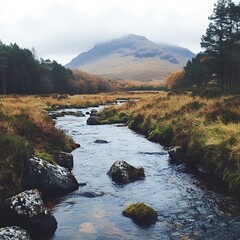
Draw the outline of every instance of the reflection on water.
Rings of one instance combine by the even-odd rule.
[[[129,239],[240,239],[240,227],[239,208],[233,199],[207,189],[195,178],[186,172],[183,165],[177,166],[169,164],[167,153],[160,145],[150,142],[143,137],[133,132],[124,126],[120,128],[116,125],[86,126],[86,117],[65,116],[57,119],[57,126],[65,130],[76,142],[81,144],[81,148],[77,149],[73,152],[75,165],[73,171],[79,182],[86,182],[86,186],[81,187],[75,192],[49,203],[58,222],[58,228],[51,240],[64,239],[75,240],[82,239]],[[131,165],[144,167],[146,176],[144,180],[134,182],[124,186],[115,185],[106,174],[115,160],[125,160]],[[159,215],[159,221],[153,226],[146,228],[141,227],[122,215],[123,210],[129,203],[144,202],[156,209]],[[94,143],[99,139],[110,142],[106,144]],[[91,109],[82,109],[86,112]]]

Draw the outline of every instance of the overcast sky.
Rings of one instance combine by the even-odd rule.
[[[0,18],[0,38],[4,44],[16,43],[21,47],[30,49],[34,47],[39,58],[55,60],[64,65],[83,51],[87,51],[97,43],[106,41],[120,37],[131,33],[145,36],[152,41],[173,44],[185,47],[196,53],[200,51],[200,38],[204,34],[209,23],[208,16],[212,15],[214,4],[218,0],[0,0],[1,11]]]

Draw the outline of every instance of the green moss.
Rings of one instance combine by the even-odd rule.
[[[122,111],[118,112],[117,109],[115,109],[111,108],[110,112],[108,108],[106,108],[101,112],[99,114],[99,119],[102,124],[117,123],[125,123],[129,120],[130,114],[130,112],[126,111]]]
[[[148,138],[152,141],[158,142],[166,146],[169,146],[173,138],[173,130],[171,126],[167,125],[159,125],[152,131],[151,131]]]
[[[156,211],[151,207],[143,203],[137,203],[129,205],[123,212],[123,215],[127,217],[131,218],[137,223],[143,225],[147,225],[154,224],[157,220],[158,215]]]
[[[46,152],[36,151],[35,154],[36,157],[40,158],[49,162],[53,164],[55,164],[54,157],[54,155],[52,154],[50,154]]]
[[[145,177],[144,168],[140,167],[141,168],[135,168],[130,165],[129,168],[130,168],[129,171],[130,169],[129,174],[129,178],[134,181],[137,180],[141,179]]]

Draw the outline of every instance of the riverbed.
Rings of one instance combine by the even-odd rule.
[[[104,125],[92,126],[86,125],[87,115],[84,117],[66,116],[57,118],[56,126],[62,129],[82,146],[72,152],[74,159],[73,173],[80,183],[87,183],[74,192],[48,203],[58,223],[58,227],[51,239],[56,240],[64,239],[75,240],[125,239],[129,240],[136,239],[224,239],[240,239],[240,207],[236,200],[201,183],[199,179],[187,172],[184,165],[175,165],[171,164],[166,150],[158,144],[149,141],[141,135],[135,133],[123,125]],[[106,173],[116,160],[124,160],[134,166],[144,167],[146,179],[123,185],[118,185],[112,182]],[[143,202],[151,206],[157,211],[159,216],[156,224],[149,227],[140,227],[130,219],[123,216],[122,212],[127,205],[137,202]],[[105,140],[109,143],[95,143],[96,140]],[[80,109],[85,113],[92,109]]]

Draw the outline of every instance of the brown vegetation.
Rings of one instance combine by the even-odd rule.
[[[240,95],[224,97],[213,99],[208,99],[197,97],[193,97],[189,94],[181,95],[167,95],[165,93],[162,95],[152,96],[146,99],[138,101],[131,101],[119,108],[111,107],[106,109],[102,112],[101,117],[105,122],[124,122],[128,124],[130,128],[145,135],[149,139],[160,143],[166,146],[181,146],[186,154],[187,164],[193,168],[201,168],[210,176],[222,183],[224,182],[232,191],[239,191],[240,187],[240,99]]]
[[[180,71],[176,71],[172,73],[168,76],[166,80],[166,84],[169,90],[172,89],[172,88],[178,81],[184,77],[185,71],[183,70],[178,70]]]
[[[114,87],[111,81],[105,78],[95,75],[80,71],[81,70],[74,70],[72,71],[74,80],[74,92],[77,93],[92,93],[105,92],[109,92],[114,90]]]
[[[116,101],[117,98],[126,99],[144,97],[148,94],[138,93],[127,94],[125,93],[120,93],[118,94],[107,94],[85,95],[76,95],[72,96],[63,94],[24,96],[17,95],[13,96],[0,96],[0,203],[2,197],[10,196],[20,191],[22,187],[22,179],[24,163],[27,158],[33,154],[46,160],[53,162],[55,154],[59,151],[64,151],[69,152],[76,147],[76,145],[71,138],[65,135],[63,131],[56,129],[53,121],[48,116],[47,110],[70,107],[82,107],[95,106],[100,104],[104,104]]]

